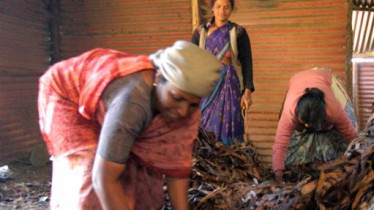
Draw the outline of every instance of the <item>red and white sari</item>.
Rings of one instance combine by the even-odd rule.
[[[91,178],[92,168],[98,142],[101,127],[96,115],[96,111],[100,97],[107,85],[116,78],[125,76],[138,71],[155,69],[152,63],[145,55],[135,56],[113,50],[103,49],[96,49],[78,56],[56,64],[49,69],[40,79],[38,100],[39,120],[42,135],[53,158],[53,171],[51,197],[51,209],[102,209],[92,186]],[[192,155],[193,143],[197,135],[198,121],[201,113],[197,112],[192,116],[174,124],[168,124],[159,117],[155,117],[147,128],[143,131],[138,139],[134,142],[129,160],[126,164],[126,170],[123,175],[124,192],[130,201],[132,209],[156,209],[161,207],[163,203],[163,194],[162,187],[164,175],[176,178],[188,178],[192,164]]]

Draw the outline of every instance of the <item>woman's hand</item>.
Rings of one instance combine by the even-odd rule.
[[[252,104],[251,90],[249,89],[245,89],[245,90],[241,98],[241,103],[240,105],[242,109],[244,109],[248,110]]]

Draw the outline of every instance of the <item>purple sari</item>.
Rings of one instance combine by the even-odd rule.
[[[235,141],[243,141],[244,123],[241,113],[240,102],[241,97],[240,84],[236,71],[233,65],[229,64],[222,64],[221,71],[221,76],[213,92],[202,101],[202,107],[201,126],[205,131],[214,133],[217,140],[218,140],[225,144],[231,144]],[[216,56],[220,54],[226,43],[230,43],[229,32],[229,23],[212,32],[207,38],[205,48],[210,51]]]

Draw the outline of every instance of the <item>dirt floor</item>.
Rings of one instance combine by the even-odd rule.
[[[47,164],[37,167],[30,164],[28,160],[18,160],[5,165],[0,166],[3,169],[8,168],[7,172],[2,171],[3,178],[0,175],[0,210],[11,210],[15,209],[26,210],[48,210],[49,206],[51,181],[51,164]]]

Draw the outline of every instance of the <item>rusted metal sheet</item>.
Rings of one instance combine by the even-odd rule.
[[[61,6],[61,51],[64,58],[76,55],[84,51],[97,47],[118,49],[129,53],[142,54],[148,54],[172,44],[174,41],[179,39],[190,40],[192,19],[191,10],[191,1],[179,0],[139,0],[135,1],[121,0],[102,1],[98,0],[82,1],[64,0],[60,2]]]
[[[0,164],[29,155],[33,145],[42,142],[39,131],[36,105],[38,78],[41,74],[47,68],[49,60],[48,55],[48,15],[45,4],[41,1],[22,0],[0,1],[0,146]]]
[[[258,0],[249,1],[243,0],[237,0],[231,19],[246,28],[251,40],[254,69],[254,82],[257,90],[253,95],[253,103],[248,118],[249,122],[246,128],[251,139],[257,148],[259,153],[267,164],[271,164],[271,150],[278,121],[278,116],[287,87],[289,78],[296,72],[317,66],[323,66],[331,68],[333,72],[339,75],[343,81],[347,81],[348,63],[349,52],[348,41],[351,35],[348,29],[350,8],[347,0],[330,1],[318,0],[313,1],[305,0],[270,0],[266,1]],[[209,6],[205,5],[201,7],[203,16],[211,17]],[[201,1],[206,4],[210,1]]]
[[[358,123],[361,130],[363,129],[370,114],[372,109],[372,105],[374,102],[374,1],[370,0],[352,0],[353,2],[352,20],[353,42],[352,48],[353,54],[353,83],[354,81],[353,88],[354,92],[353,99],[355,103],[356,112],[358,115]]]
[[[278,113],[291,75],[299,71],[316,66],[328,66],[344,80],[349,82],[350,74],[348,65],[351,52],[348,43],[352,38],[350,32],[350,0],[327,1],[321,0],[256,0],[250,1],[236,0],[236,9],[232,15],[232,20],[246,27],[251,39],[254,64],[254,78],[256,90],[253,96],[253,104],[249,117],[248,129],[251,138],[266,162],[270,164],[271,158],[271,148],[278,120]],[[135,1],[121,0],[104,1],[100,0],[81,1],[71,0],[62,0],[57,5],[61,10],[58,22],[62,25],[55,31],[61,39],[61,46],[56,46],[61,54],[61,59],[67,58],[96,47],[112,48],[138,54],[147,54],[169,45],[178,39],[190,40],[192,21],[192,1],[172,0],[139,0]],[[17,116],[30,116],[30,121],[25,120],[25,128],[38,132],[36,124],[30,125],[34,120],[36,113],[36,88],[37,77],[48,67],[48,26],[46,8],[43,2],[49,1],[14,0],[0,2],[0,29],[0,53],[1,95],[2,99],[0,112],[1,120],[0,141],[10,138],[11,126],[21,126],[16,123],[7,123],[7,127],[3,126],[9,117],[13,122],[18,122]],[[206,12],[201,14],[208,17],[209,7],[202,5]],[[8,82],[15,78],[19,79],[16,83]],[[13,105],[5,112],[3,107]],[[9,93],[17,86],[17,92]],[[26,141],[35,138],[28,136]],[[28,82],[21,82],[27,77]],[[3,148],[11,150],[8,146]],[[205,0],[199,3],[209,2]]]

